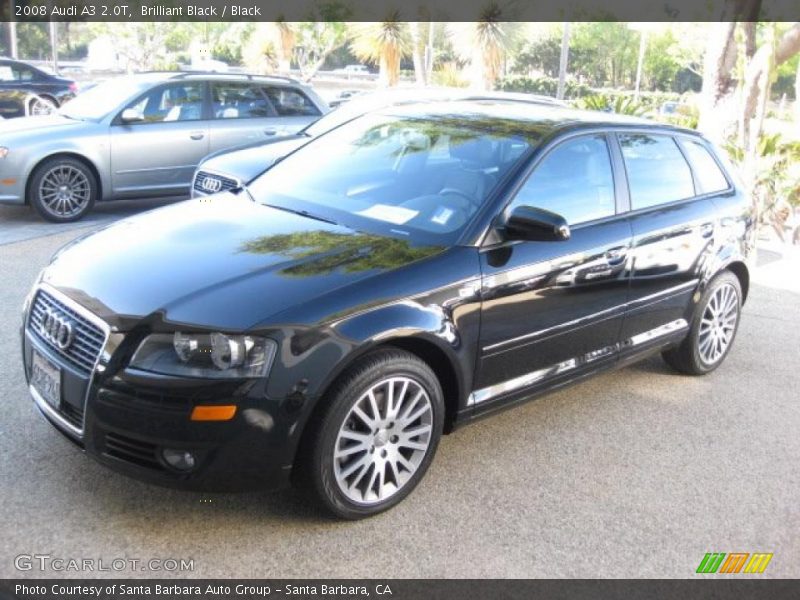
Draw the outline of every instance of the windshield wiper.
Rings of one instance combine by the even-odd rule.
[[[278,205],[263,203],[259,203],[264,206],[296,214],[308,218],[334,225],[339,225],[336,222],[328,218],[313,214],[305,210],[293,209]],[[255,203],[258,203],[246,184],[241,183],[238,187],[233,190],[234,192],[238,190],[246,193],[250,200]]]
[[[337,225],[336,222],[328,218],[313,214],[306,210],[292,209],[284,206],[262,203],[263,206],[265,206],[276,209],[296,214],[301,216],[320,221],[330,224]]]

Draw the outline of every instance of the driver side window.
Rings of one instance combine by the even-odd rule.
[[[581,137],[564,142],[549,152],[539,164],[512,201],[509,210],[521,205],[544,209],[561,215],[571,225],[615,215],[615,201],[614,182],[608,145],[604,135]]]
[[[144,123],[151,123],[200,120],[203,116],[203,86],[202,82],[181,82],[157,87],[125,107],[137,110],[144,118]]]

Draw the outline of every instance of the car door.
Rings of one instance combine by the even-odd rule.
[[[287,86],[265,85],[263,89],[269,98],[277,114],[277,118],[274,123],[276,134],[283,135],[295,133],[320,118],[322,112],[301,89]]]
[[[209,153],[209,142],[205,83],[197,80],[180,80],[156,86],[126,105],[115,118],[110,127],[110,140],[112,175],[112,182],[115,197],[128,197],[141,195],[188,194],[194,172],[201,159]],[[125,109],[133,109],[141,117],[136,121],[124,122],[120,118]]]
[[[656,345],[675,333],[688,329],[687,309],[698,286],[704,266],[713,251],[715,228],[715,207],[709,196],[698,192],[696,180],[676,138],[671,135],[645,132],[618,133],[618,138],[628,183],[631,210],[629,218],[633,234],[630,304],[623,328],[622,338],[628,351],[637,351],[648,345]],[[722,182],[726,188],[728,183],[722,175]]]
[[[210,123],[210,151],[212,152],[260,141],[268,140],[276,135],[276,113],[270,102],[260,87],[253,83],[230,81],[210,81],[212,119]]]
[[[506,212],[519,205],[541,208],[563,215],[571,227],[571,237],[566,241],[547,241],[505,242],[482,249],[482,309],[480,345],[475,388],[470,400],[477,410],[502,402],[511,395],[547,385],[616,359],[621,326],[628,295],[627,255],[631,244],[631,228],[624,215],[619,215],[617,197],[619,189],[608,138],[601,133],[573,137],[561,142],[544,155],[513,198]]]

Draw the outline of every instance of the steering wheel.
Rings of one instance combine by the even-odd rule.
[[[461,190],[454,188],[447,187],[441,190],[436,194],[442,196],[447,195],[451,195],[458,196],[466,200],[471,206],[475,208],[479,208],[481,204],[481,201],[473,196]]]

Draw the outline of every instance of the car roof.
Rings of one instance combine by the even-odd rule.
[[[638,117],[605,112],[575,109],[567,106],[543,103],[512,101],[497,98],[487,99],[473,100],[465,99],[422,102],[391,106],[370,112],[374,114],[423,118],[428,117],[444,117],[457,115],[461,121],[482,122],[487,128],[500,127],[512,120],[520,135],[528,134],[540,138],[562,130],[593,127],[629,127],[686,133],[699,136],[698,132]]]
[[[265,82],[269,82],[277,84],[290,84],[299,86],[303,86],[303,83],[294,78],[275,75],[265,75],[246,73],[193,70],[187,70],[185,71],[154,71],[138,73],[130,75],[131,78],[140,78],[150,80],[162,80],[187,79],[199,78],[203,79],[238,80],[245,80]]]

